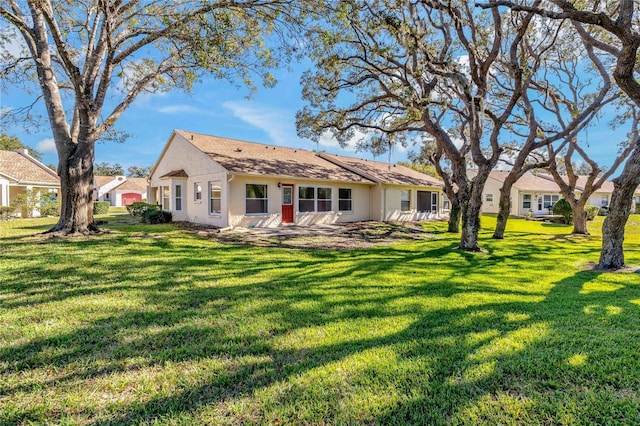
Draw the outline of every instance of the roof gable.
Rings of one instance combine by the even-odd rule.
[[[55,172],[54,172],[44,165],[27,154],[15,151],[0,151],[0,173],[14,180],[19,183],[23,183],[49,185],[60,185],[59,179]]]

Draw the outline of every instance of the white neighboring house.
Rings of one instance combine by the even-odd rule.
[[[402,166],[310,151],[235,140],[176,130],[171,135],[151,172],[149,202],[160,204],[164,210],[172,211],[173,220],[207,224],[222,227],[276,227],[286,224],[302,225],[373,220],[412,221],[443,217],[442,181]]]
[[[550,174],[530,172],[524,175],[512,186],[511,195],[512,204],[510,214],[516,216],[540,216],[552,214],[552,205],[564,196]],[[491,172],[483,191],[483,213],[498,213],[499,209],[500,190],[509,172],[495,170]],[[592,194],[588,201],[589,206],[608,207],[613,189],[613,182],[607,181],[597,191]],[[587,178],[586,176],[579,176],[576,183],[576,193],[580,193],[583,189]],[[640,186],[634,197],[635,203],[640,202]],[[475,175],[475,170],[469,170],[470,177]]]
[[[109,201],[111,206],[117,207],[128,206],[134,202],[147,201],[148,183],[147,178],[136,178],[121,176],[94,176],[95,198],[98,201]]]
[[[27,149],[22,150],[8,151],[0,151],[0,206],[10,206],[15,197],[28,191],[35,191],[41,198],[52,197],[57,198],[60,188],[60,182],[56,173],[34,158],[29,155]],[[28,216],[28,212],[24,212],[17,210],[13,214],[18,214],[24,217]],[[38,217],[40,214],[37,209],[30,213],[32,217]]]

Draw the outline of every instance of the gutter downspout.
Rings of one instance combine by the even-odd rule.
[[[227,178],[226,182],[227,184],[225,194],[225,206],[224,213],[225,221],[224,219],[225,226],[223,227],[229,227],[233,228],[229,223],[229,200],[231,191],[230,190],[230,185],[233,180],[234,180],[235,176],[235,174],[230,172],[227,172]]]

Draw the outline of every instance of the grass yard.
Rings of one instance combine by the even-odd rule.
[[[570,227],[510,219],[505,241],[491,240],[494,218],[484,217],[481,244],[489,253],[464,253],[455,249],[459,236],[445,233],[446,222],[424,225],[436,238],[352,251],[290,249],[223,244],[171,226],[147,226],[127,223],[126,214],[105,216],[114,232],[96,237],[51,241],[29,235],[47,229],[53,219],[22,220],[0,223],[0,424],[156,425],[239,424],[640,424],[640,273],[602,273],[585,270],[586,264],[598,261],[600,220],[591,224],[592,236],[568,236]],[[626,263],[640,266],[640,215],[634,215],[627,227]]]

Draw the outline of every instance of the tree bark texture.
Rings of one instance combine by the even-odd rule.
[[[512,203],[511,194],[511,190],[519,175],[515,175],[509,174],[506,178],[500,190],[499,209],[497,216],[496,228],[495,228],[493,236],[494,239],[504,239],[504,235],[511,210]]]
[[[615,270],[624,267],[624,253],[623,248],[625,227],[631,210],[631,206],[633,199],[633,195],[640,182],[640,144],[637,144],[632,155],[628,160],[622,173],[619,177],[613,180],[614,184],[614,188],[609,206],[609,212],[603,224],[602,231],[602,249],[597,269],[604,270]]]
[[[60,157],[58,170],[61,182],[61,210],[60,217],[57,223],[49,232],[53,232],[68,235],[86,235],[98,231],[93,219],[93,175],[94,143],[77,145],[74,152],[69,157]]]
[[[448,227],[447,232],[452,233],[456,233],[460,232],[460,223],[461,209],[458,203],[450,200],[451,205],[448,222]]]
[[[493,165],[489,163],[480,166],[477,174],[471,181],[467,189],[467,193],[462,206],[462,228],[459,249],[466,251],[481,251],[478,240],[479,231],[481,226],[482,192],[491,169]]]
[[[581,199],[575,206],[575,208],[572,204],[573,228],[572,234],[589,235],[587,228],[587,214],[585,210],[586,199]]]

